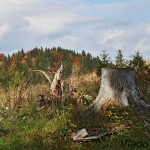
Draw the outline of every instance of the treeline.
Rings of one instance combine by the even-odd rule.
[[[5,56],[5,55],[1,53],[0,56],[0,85],[6,89],[10,86],[16,86],[21,82],[26,82],[34,85],[35,84],[39,83],[46,82],[46,78],[43,78],[42,74],[38,72],[34,72],[33,70],[37,70],[39,69],[47,72],[48,74],[50,69],[54,72],[57,70],[60,65],[61,62],[65,62],[64,77],[64,78],[69,76],[70,75],[78,75],[76,76],[90,72],[96,71],[99,76],[101,73],[101,68],[104,67],[120,67],[124,68],[128,67],[136,69],[138,73],[142,73],[144,71],[149,72],[148,66],[146,65],[145,61],[142,56],[138,51],[133,55],[132,56],[130,60],[124,60],[123,55],[121,50],[118,50],[115,62],[112,62],[110,57],[105,50],[101,52],[100,56],[94,57],[89,53],[86,53],[83,49],[82,53],[79,53],[72,50],[62,49],[61,47],[55,48],[55,47],[51,49],[47,48],[43,49],[42,47],[40,48],[35,48],[27,52],[24,52],[24,50],[19,51],[16,53],[12,54],[12,56]]]
[[[46,79],[44,79],[41,73],[36,72],[32,71],[38,69],[49,72],[50,68],[54,72],[57,70],[60,65],[61,62],[65,63],[64,76],[65,77],[67,77],[73,73],[73,74],[78,75],[82,74],[96,70],[96,66],[98,65],[99,61],[99,57],[92,57],[91,53],[86,53],[83,50],[81,54],[80,54],[74,51],[60,48],[60,47],[51,49],[47,48],[43,49],[42,47],[40,48],[35,48],[27,52],[24,52],[24,50],[19,51],[16,53],[12,54],[12,56],[5,56],[4,54],[0,54],[0,84],[5,88],[9,87],[9,85],[13,86],[17,86],[19,83],[23,81],[28,82],[31,84],[35,84],[39,83],[46,82]]]

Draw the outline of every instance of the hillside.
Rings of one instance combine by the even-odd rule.
[[[113,64],[105,52],[98,57],[94,57],[84,51],[80,54],[75,52],[75,51],[58,48],[47,49],[39,48],[41,49],[36,48],[27,52],[22,50],[10,56],[5,56],[4,54],[0,54],[0,132],[0,150],[64,150],[68,149],[77,150],[97,150],[102,149],[106,150],[127,149],[127,150],[150,149],[150,125],[149,114],[142,115],[130,107],[120,108],[114,106],[108,109],[103,113],[86,117],[82,115],[84,111],[96,98],[100,87],[101,75],[100,69],[103,67],[112,67],[133,68],[136,70],[138,87],[142,95],[147,103],[150,103],[150,83],[149,68],[145,66],[145,62],[141,55],[136,56],[128,63],[121,61],[117,61],[117,63]],[[51,95],[48,82],[41,73],[32,71],[40,69],[51,75],[51,80],[62,62],[65,63],[64,69],[63,86],[63,95],[59,97]],[[89,134],[89,136],[98,135],[102,133],[108,133],[107,135],[95,141],[81,142],[83,141],[73,141],[72,135],[85,127]],[[50,104],[45,103],[41,106],[42,94],[46,100],[50,100]]]
[[[63,102],[58,102],[47,108],[38,111],[39,104],[37,100],[38,95],[48,90],[48,85],[42,84],[37,85],[31,88],[31,87],[26,88],[24,93],[21,95],[26,103],[21,108],[16,111],[5,107],[1,108],[0,115],[1,116],[0,121],[0,149],[5,150],[64,150],[69,149],[78,150],[97,150],[101,149],[108,150],[125,149],[129,150],[136,149],[134,150],[143,149],[148,150],[150,147],[150,131],[149,116],[142,116],[136,113],[129,107],[125,108],[118,108],[114,107],[107,110],[105,114],[92,117],[88,118],[84,118],[80,119],[79,117],[83,110],[88,107],[90,103],[94,100],[97,95],[99,88],[99,76],[98,78],[94,72],[93,74],[89,74],[80,76],[79,78],[75,77],[67,78],[65,81],[65,89],[64,93]],[[90,142],[74,142],[72,139],[72,134],[84,128],[86,128],[90,136],[97,134],[112,131],[112,133],[101,139],[96,141]],[[15,100],[21,100],[19,96],[17,96],[15,90],[11,90],[11,94],[4,96],[5,93],[1,91],[1,100],[3,95],[3,99],[8,98],[14,99],[13,96],[16,95]],[[74,87],[74,92],[72,93],[69,89],[69,87]]]
[[[40,49],[36,48],[27,52],[25,52],[22,50],[15,53],[11,56],[5,56],[4,54],[0,54],[0,81],[3,87],[4,86],[9,86],[9,84],[16,86],[22,78],[26,81],[24,82],[28,82],[31,84],[35,84],[43,82],[45,82],[40,74],[31,71],[34,70],[39,69],[43,70],[48,71],[49,68],[55,71],[57,70],[61,62],[65,62],[66,64],[65,63],[64,77],[68,77],[72,72],[74,70],[73,74],[83,74],[89,72],[91,72],[95,70],[99,61],[100,61],[98,57],[97,58],[93,57],[88,53],[86,54],[84,50],[81,54],[75,52],[75,51],[63,49],[58,47],[59,48],[54,48],[50,49],[48,48],[44,49],[41,47]]]

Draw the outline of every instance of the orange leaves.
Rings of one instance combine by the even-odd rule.
[[[57,70],[59,66],[59,62],[54,62],[53,66],[55,71]]]
[[[4,62],[3,61],[5,57],[6,56],[2,53],[0,53],[0,70]]]
[[[32,63],[35,64],[36,64],[37,60],[37,58],[36,57],[32,57]]]
[[[58,51],[54,50],[53,49],[52,54],[55,58],[57,56],[57,52]]]
[[[80,59],[77,55],[74,60],[74,62],[79,68],[80,64]]]
[[[0,70],[2,67],[3,63],[4,62],[0,61]]]
[[[63,61],[63,54],[59,53],[58,54],[58,59],[59,61]]]
[[[0,61],[4,61],[3,60],[5,57],[6,56],[2,53],[0,53]]]

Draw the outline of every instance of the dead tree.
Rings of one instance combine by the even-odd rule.
[[[35,72],[40,72],[44,75],[47,80],[48,80],[49,84],[49,86],[52,82],[49,75],[43,71],[41,70],[32,70]]]
[[[130,105],[136,109],[138,110],[145,111],[145,110],[148,111],[150,110],[150,105],[145,103],[136,85],[136,74],[135,70],[127,68],[117,68],[113,69],[109,68],[102,68],[102,72],[100,89],[98,95],[96,99],[93,103],[88,109],[88,112],[98,112],[102,110],[105,110],[108,106],[113,105],[121,106],[122,107]]]
[[[56,101],[56,102],[62,99],[63,89],[63,68],[64,66],[62,62],[61,65],[57,71],[55,73],[53,80],[51,80],[50,75],[49,75],[43,71],[41,70],[34,70],[32,71],[36,71],[40,72],[45,76],[48,81],[50,86],[48,87],[50,87],[49,92],[49,94],[43,95],[45,94],[40,94],[38,100],[40,103],[40,104],[44,105],[42,104],[46,105],[44,104],[48,105],[47,104],[49,105],[54,102]]]
[[[53,93],[56,91],[57,91],[57,95],[62,95],[63,89],[63,81],[62,83],[63,75],[63,65],[62,62],[60,67],[55,74],[53,80],[51,84],[50,89]]]
[[[54,80],[51,80],[50,75],[49,75],[42,70],[32,70],[34,71],[41,72],[49,82],[50,86],[50,90],[53,92],[56,91],[57,88],[57,92],[59,96],[61,92],[62,94],[63,89],[62,85],[63,73],[63,65],[61,62],[61,65],[59,69],[58,68],[57,73],[56,71],[53,79]]]

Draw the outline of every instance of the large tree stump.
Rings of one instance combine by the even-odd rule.
[[[93,103],[88,109],[88,112],[98,112],[102,110],[104,110],[109,106],[111,105],[124,106],[132,105],[134,108],[142,110],[150,110],[150,105],[145,103],[142,97],[141,96],[139,91],[136,85],[136,74],[135,70],[127,68],[117,68],[113,69],[109,68],[102,68],[102,74],[101,78],[100,89],[98,95],[96,99]]]

